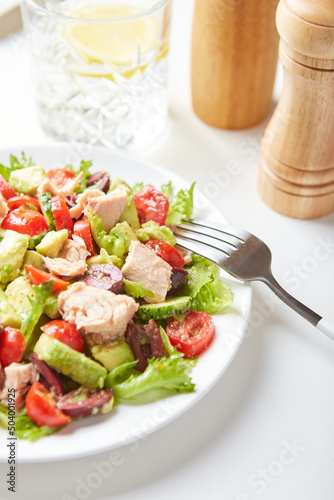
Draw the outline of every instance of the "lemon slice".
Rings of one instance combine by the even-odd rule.
[[[159,46],[159,29],[157,21],[151,16],[108,22],[110,20],[131,16],[140,13],[141,9],[133,5],[115,4],[100,4],[96,5],[89,5],[69,13],[70,17],[91,20],[90,24],[72,21],[63,25],[62,35],[81,58],[88,64],[101,64],[124,69],[134,69],[143,65],[149,54]]]

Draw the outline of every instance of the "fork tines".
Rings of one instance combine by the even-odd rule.
[[[174,232],[178,244],[182,247],[206,257],[215,262],[219,263],[229,257],[241,245],[247,240],[248,233],[238,228],[211,223],[204,221],[196,221],[188,220],[174,227],[177,229]]]

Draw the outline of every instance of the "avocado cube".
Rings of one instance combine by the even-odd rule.
[[[37,189],[40,185],[46,176],[46,174],[43,168],[39,166],[34,166],[26,168],[15,170],[11,172],[9,179],[9,183],[13,189],[21,193],[31,195],[36,193]]]
[[[63,229],[58,231],[50,231],[46,234],[42,240],[36,247],[37,252],[42,255],[47,257],[54,258],[58,257],[61,250],[68,238],[68,229]]]
[[[11,306],[20,317],[23,314],[30,314],[32,310],[32,306],[29,297],[32,297],[34,291],[32,286],[28,280],[24,276],[20,276],[10,283],[8,285],[5,292],[8,301]]]
[[[29,244],[29,236],[15,232],[16,231],[6,230],[4,237],[0,244],[0,283],[7,283],[15,279],[19,275],[23,260]]]
[[[127,343],[123,340],[116,340],[116,341],[103,345],[97,345],[93,347],[91,351],[94,358],[98,361],[109,371],[111,371],[118,366],[124,363],[134,361],[134,357],[131,349]]]
[[[4,291],[0,288],[0,323],[4,326],[9,326],[17,328],[20,328],[21,321],[19,316],[14,309],[10,304],[6,296]]]
[[[57,371],[71,378],[79,384],[89,388],[103,388],[107,374],[107,370],[98,363],[63,343],[42,333],[34,348],[34,352],[38,355],[40,359],[44,361]]]
[[[27,251],[24,258],[23,265],[23,266],[28,265],[30,265],[41,270],[46,270],[42,257],[39,253],[33,250],[27,250]]]

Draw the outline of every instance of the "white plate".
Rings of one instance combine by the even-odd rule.
[[[117,406],[110,414],[87,418],[71,424],[61,432],[33,443],[21,440],[17,442],[18,455],[20,463],[53,461],[74,458],[114,449],[137,440],[146,435],[155,431],[173,420],[194,405],[215,384],[225,371],[235,355],[243,339],[249,317],[251,306],[251,287],[237,282],[224,275],[224,280],[229,282],[235,296],[233,306],[223,314],[214,315],[216,334],[213,342],[210,347],[200,358],[191,375],[196,387],[196,392],[189,394],[179,394],[157,401],[138,405],[130,404]],[[170,179],[176,188],[189,188],[188,183],[169,171],[105,149],[60,144],[55,146],[40,146],[24,148],[26,155],[32,157],[35,163],[48,168],[56,168],[71,162],[75,164],[81,159],[92,159],[94,170],[108,170],[112,178],[120,177],[131,184],[138,181],[143,181],[159,186]],[[196,193],[198,205],[202,207],[200,215],[207,220],[226,223],[226,219],[200,194]],[[0,462],[7,461],[8,455],[6,444],[8,435],[5,430],[0,429]],[[19,156],[22,148],[12,148],[8,150],[0,149],[0,163],[8,164],[9,153]]]

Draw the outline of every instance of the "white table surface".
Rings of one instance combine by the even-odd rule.
[[[17,493],[8,492],[5,484],[8,465],[0,465],[0,499],[69,500],[77,499],[154,500],[184,499],[199,500],[332,500],[334,496],[334,344],[286,306],[278,302],[264,284],[254,284],[253,310],[245,340],[230,368],[212,390],[194,407],[178,419],[134,446],[120,448],[111,476],[103,479],[97,488],[84,488],[96,465],[108,459],[108,453],[61,463],[18,466]],[[196,180],[199,187],[234,225],[246,228],[266,241],[273,253],[273,270],[277,280],[299,299],[334,323],[334,214],[317,220],[306,221],[291,219],[273,212],[260,199],[257,190],[257,177],[260,141],[265,124],[243,132],[220,131],[207,126],[197,119],[191,108],[190,77],[190,44],[193,0],[175,1],[170,64],[170,117],[168,131],[153,148],[137,156],[181,174],[189,181]],[[21,33],[0,42],[0,147],[53,143],[39,128],[34,105],[27,42]],[[231,160],[239,166],[232,176],[228,171]],[[279,95],[281,81],[279,72],[275,93]]]

